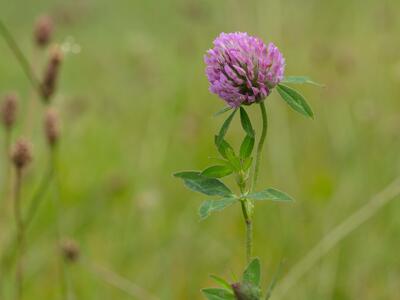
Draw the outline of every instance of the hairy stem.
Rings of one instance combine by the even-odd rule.
[[[260,163],[261,159],[261,155],[265,140],[267,133],[268,124],[267,115],[266,109],[264,101],[263,101],[259,103],[262,119],[262,131],[259,142],[257,148],[257,150],[255,164],[252,184],[250,190],[251,192],[255,188],[257,181],[259,173]]]
[[[14,197],[13,202],[15,222],[16,222],[17,240],[17,249],[16,278],[16,299],[18,300],[22,299],[23,289],[23,266],[22,266],[24,239],[24,226],[23,221],[21,215],[20,194],[22,174],[22,168],[16,168],[16,175],[14,187]]]

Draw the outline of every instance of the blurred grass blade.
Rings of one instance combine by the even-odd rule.
[[[253,200],[262,201],[266,200],[277,201],[291,202],[294,201],[291,197],[283,192],[273,188],[269,188],[262,191],[258,192],[251,193],[247,195],[246,194],[246,198]]]
[[[261,272],[260,260],[258,258],[254,258],[248,265],[246,269],[243,274],[243,282],[251,283],[252,284],[258,287],[259,287],[260,284]]]
[[[251,123],[250,119],[246,111],[243,107],[240,107],[240,117],[242,126],[244,130],[247,134],[248,135],[253,137],[254,135],[254,130]]]
[[[202,290],[203,294],[207,297],[208,300],[234,300],[235,298],[233,294],[228,291],[224,289],[216,288],[207,288]]]
[[[202,203],[199,210],[199,214],[202,220],[206,219],[211,213],[216,211],[220,211],[233,204],[238,201],[238,199],[234,197],[228,197],[223,199],[215,200],[208,200]]]
[[[272,294],[273,289],[274,289],[277,282],[279,276],[280,276],[282,269],[283,265],[283,261],[282,260],[279,264],[278,268],[275,272],[269,285],[267,289],[265,300],[269,300]]]
[[[315,116],[314,115],[312,110],[305,99],[300,93],[295,90],[284,85],[279,84],[277,87],[277,90],[280,95],[285,102],[296,111],[304,115],[304,116],[313,118]]]
[[[233,195],[229,188],[225,185],[219,180],[215,178],[211,178],[203,176],[200,172],[194,171],[185,171],[183,172],[175,173],[174,176],[183,179],[185,186],[191,190],[212,196],[216,195],[221,196],[229,196]]]
[[[288,76],[283,79],[282,83],[289,84],[310,84],[321,87],[324,87],[324,85],[316,82],[311,79],[310,77],[306,76]]]
[[[221,128],[217,137],[216,143],[218,147],[219,146],[224,138],[227,132],[233,118],[237,111],[237,109],[235,109],[224,122]]]
[[[224,107],[224,108],[220,110],[215,113],[214,112],[214,116],[218,116],[223,114],[228,111],[232,109],[232,107],[227,106],[229,107]]]
[[[223,165],[217,165],[209,167],[202,172],[201,175],[212,178],[221,178],[226,176],[232,174],[233,170],[229,166]]]

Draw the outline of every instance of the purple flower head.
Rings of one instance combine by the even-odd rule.
[[[272,89],[282,80],[285,66],[285,60],[277,47],[271,42],[267,47],[262,40],[242,32],[234,33],[221,33],[214,41],[214,48],[208,50],[204,58],[206,65],[206,74],[210,84],[210,91],[218,95],[231,107],[238,107],[243,104],[247,105],[264,100],[270,93]]]

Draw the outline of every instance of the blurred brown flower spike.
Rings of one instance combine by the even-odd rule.
[[[51,51],[50,59],[44,75],[43,81],[42,81],[40,90],[43,98],[48,103],[50,99],[54,94],[56,89],[56,85],[59,73],[59,69],[61,62],[63,58],[63,54],[61,50],[57,45]]]
[[[31,162],[32,158],[32,147],[30,143],[26,140],[21,138],[17,140],[11,152],[11,158],[14,165],[16,169],[20,170],[24,168]]]
[[[36,44],[40,47],[44,47],[48,45],[51,39],[54,28],[53,22],[50,16],[46,15],[41,16],[37,19],[34,30],[34,37]]]
[[[60,122],[58,113],[55,109],[51,108],[49,108],[46,112],[45,114],[44,125],[45,134],[49,145],[52,146],[56,145],[58,141],[60,133]]]
[[[79,259],[80,251],[79,246],[77,242],[71,239],[67,239],[63,240],[61,245],[61,249],[64,259],[68,262],[75,262]]]
[[[10,93],[5,96],[0,108],[1,114],[1,120],[5,128],[8,130],[12,129],[13,125],[15,124],[18,105],[18,98],[16,94],[12,93]]]

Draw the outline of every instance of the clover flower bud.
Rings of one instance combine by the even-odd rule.
[[[210,91],[220,97],[231,107],[235,108],[241,105],[248,105],[262,101],[270,94],[272,90],[283,78],[285,64],[285,60],[279,50],[272,42],[267,45],[260,39],[241,32],[234,33],[221,33],[214,41],[214,48],[208,50],[204,58],[206,65],[206,73],[210,86]]]
[[[45,14],[37,19],[34,30],[34,37],[36,44],[40,47],[44,47],[48,45],[51,39],[54,28],[53,22],[51,18]]]
[[[32,158],[32,147],[30,143],[26,140],[21,138],[21,139],[17,140],[14,145],[11,152],[11,156],[12,162],[13,162],[16,169],[22,169],[24,168],[31,162]]]
[[[79,246],[77,242],[71,239],[64,239],[61,244],[61,248],[62,254],[64,258],[67,262],[76,262],[79,258],[80,254],[80,250]]]
[[[59,73],[59,69],[61,62],[63,58],[63,53],[59,47],[52,48],[50,59],[47,67],[45,72],[43,80],[41,84],[41,93],[43,98],[47,101],[54,95],[56,89],[56,85]]]
[[[48,144],[53,147],[58,141],[60,133],[60,122],[59,118],[58,113],[55,109],[50,108],[46,111],[44,121],[44,129]]]
[[[12,93],[13,94],[8,94],[5,96],[0,109],[1,115],[1,120],[7,130],[11,129],[15,123],[18,105],[18,98],[16,94]]]

